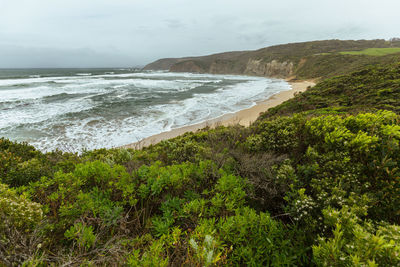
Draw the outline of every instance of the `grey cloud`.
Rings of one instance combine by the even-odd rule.
[[[98,53],[88,48],[73,49],[67,50],[42,47],[38,48],[13,46],[7,45],[0,45],[0,68],[24,68],[47,67],[59,68],[66,67],[116,67],[122,66],[125,67],[134,67],[134,60],[124,55],[116,53]]]
[[[400,25],[397,14],[400,7],[399,0],[372,0],[366,1],[352,0],[307,0],[303,1],[293,0],[274,1],[258,0],[207,0],[199,1],[177,0],[151,0],[147,1],[129,0],[86,0],[37,0],[33,1],[15,0],[0,0],[0,67],[23,66],[27,67],[60,66],[129,66],[142,65],[161,57],[172,57],[198,55],[235,50],[255,49],[274,44],[322,39],[357,39],[388,38],[400,35]]]

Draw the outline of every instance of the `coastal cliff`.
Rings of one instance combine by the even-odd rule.
[[[280,62],[276,60],[273,60],[269,62],[263,62],[260,60],[249,59],[244,74],[251,75],[262,76],[282,78],[286,78],[293,75],[294,66],[294,62],[288,61]]]
[[[175,63],[170,66],[169,71],[174,72],[185,72],[200,73],[223,74],[242,74],[254,76],[260,76],[280,78],[285,78],[289,77],[293,75],[294,69],[294,63],[290,61],[278,62],[280,61],[274,60],[268,62],[264,62],[261,60],[253,59],[249,59],[247,64],[235,64],[235,61],[217,60],[209,64],[204,64],[203,62],[196,60],[189,60]]]
[[[367,48],[383,48],[400,47],[400,41],[394,40],[387,41],[385,40],[377,39],[375,40],[335,40],[317,41],[287,44],[268,47],[253,51],[243,51],[222,53],[199,57],[169,58],[158,60],[145,66],[143,70],[168,70],[172,72],[186,72],[220,74],[230,74],[258,76],[280,78],[291,78],[304,79],[325,78],[347,73],[360,67],[365,65],[385,62],[394,62],[393,58],[398,57],[398,53],[379,57],[372,55],[357,55],[344,53],[347,51],[360,51]]]

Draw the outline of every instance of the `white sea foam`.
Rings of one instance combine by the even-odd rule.
[[[179,127],[200,122],[249,107],[277,92],[290,89],[289,85],[282,80],[232,75],[219,75],[163,72],[144,72],[138,73],[49,77],[0,80],[0,135],[19,141],[28,141],[44,151],[60,148],[71,152],[85,148],[115,147],[141,140],[146,137]],[[134,105],[124,106],[134,100],[141,108]],[[202,91],[203,85],[207,85],[208,91]],[[141,98],[148,102],[139,102]],[[142,103],[148,103],[147,107]]]

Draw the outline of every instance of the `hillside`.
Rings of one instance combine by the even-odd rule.
[[[400,88],[400,62],[366,67],[348,74],[323,81],[308,91],[263,114],[251,127],[220,127],[187,134],[140,150],[126,149],[103,149],[85,152],[80,155],[58,151],[43,154],[27,144],[18,144],[0,138],[0,265],[22,265],[28,266],[61,265],[194,266],[400,266],[400,104],[398,95]]]
[[[352,41],[332,40],[295,43],[273,46],[253,51],[247,51],[223,53],[200,57],[193,57],[170,59],[162,59],[152,63],[144,67],[145,70],[155,69],[158,70],[163,69],[175,72],[189,72],[223,74],[238,74],[285,78],[296,78],[301,79],[320,78],[324,78],[346,73],[365,65],[386,62],[395,61],[400,58],[400,53],[396,50],[391,51],[396,55],[386,54],[382,54],[386,57],[376,57],[367,54],[349,53],[341,53],[345,51],[359,51],[370,48],[395,48],[400,47],[400,42],[395,40],[390,41],[380,40],[364,40]]]
[[[196,60],[197,57],[185,57],[183,58],[170,58],[160,59],[156,61],[146,65],[143,69],[146,70],[168,70],[174,65],[178,63],[192,60]],[[239,51],[237,52],[229,52],[221,53],[213,55],[201,57],[205,60],[213,60],[213,58],[225,59],[227,60],[231,58],[234,58],[243,54],[248,53],[244,51]]]
[[[294,113],[303,112],[313,113],[323,111],[343,113],[356,113],[362,111],[375,111],[381,109],[389,110],[400,114],[400,64],[396,63],[389,65],[385,65],[369,66],[348,75],[339,76],[324,80],[314,87],[302,93],[280,105],[271,109],[259,118],[261,120],[265,117],[269,117],[279,115],[290,115]]]

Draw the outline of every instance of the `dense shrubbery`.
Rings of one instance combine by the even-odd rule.
[[[258,119],[261,120],[271,116],[292,114],[298,112],[310,111],[309,113],[333,112],[340,113],[367,111],[375,111],[378,109],[383,109],[395,111],[396,113],[400,113],[400,63],[383,66],[371,66],[347,75],[340,76],[324,80],[309,90],[278,106],[271,109]]]
[[[0,263],[8,265],[26,264],[35,266],[40,264],[95,265],[118,264],[132,266],[211,266],[215,265],[252,266],[400,266],[400,165],[400,116],[392,111],[376,110],[372,113],[356,113],[360,109],[359,102],[345,102],[342,98],[351,97],[345,89],[334,96],[330,93],[344,81],[357,87],[362,75],[366,75],[365,90],[353,93],[367,95],[375,91],[377,99],[362,102],[371,110],[380,108],[380,101],[387,101],[393,97],[383,90],[384,84],[391,84],[393,93],[398,85],[396,81],[388,81],[389,74],[396,80],[399,73],[397,65],[393,67],[370,69],[347,76],[326,81],[302,96],[299,106],[290,101],[266,114],[250,128],[236,127],[222,127],[184,135],[141,150],[118,149],[87,151],[79,155],[59,151],[43,154],[27,144],[17,144],[4,139],[0,139]],[[328,103],[337,103],[338,109],[326,109],[294,114],[289,112],[320,106],[315,104],[316,94],[322,99],[325,91]],[[344,102],[352,114],[343,112]],[[391,110],[398,111],[397,101]],[[381,74],[386,81],[377,81]],[[277,113],[289,115],[277,117]]]

